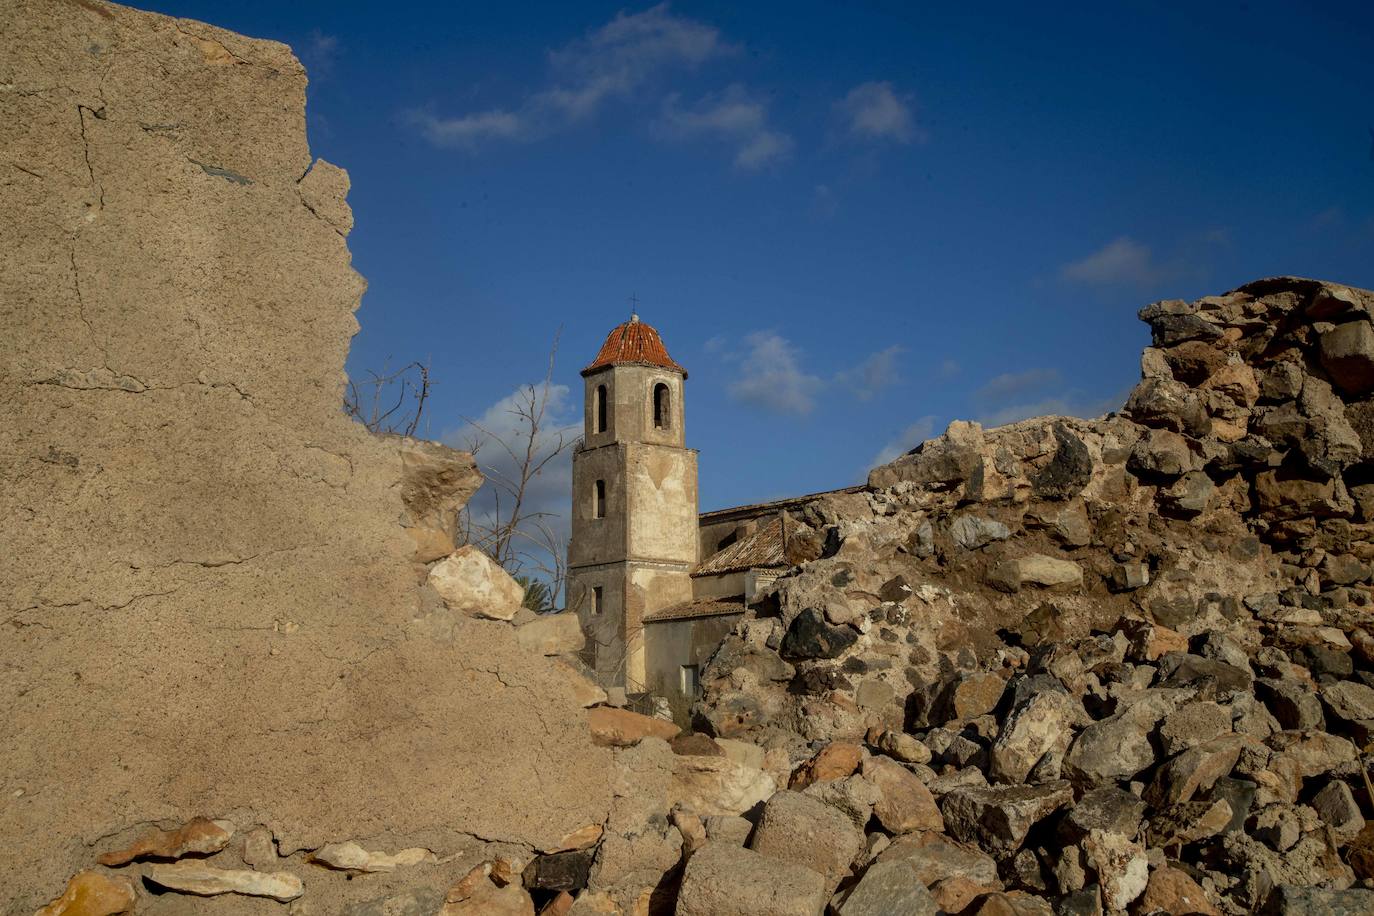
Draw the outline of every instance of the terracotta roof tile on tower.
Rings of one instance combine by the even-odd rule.
[[[688,371],[670,357],[657,331],[651,326],[639,321],[638,316],[633,316],[630,320],[618,326],[611,331],[594,361],[581,371],[583,375],[604,367],[627,364],[655,366],[681,372],[685,379]]]

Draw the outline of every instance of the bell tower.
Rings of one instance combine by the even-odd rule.
[[[567,606],[578,614],[587,639],[588,660],[604,686],[625,686],[630,693],[653,688],[645,682],[643,614],[692,598],[690,574],[698,559],[697,451],[685,447],[683,392],[687,371],[671,359],[657,331],[634,316],[611,331],[596,358],[582,372],[585,387],[584,436],[573,457],[572,525],[568,559]]]

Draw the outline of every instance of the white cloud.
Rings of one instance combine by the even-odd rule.
[[[1061,269],[1062,278],[1071,282],[1100,287],[1118,287],[1147,288],[1169,278],[1176,271],[1158,262],[1149,247],[1122,235],[1086,257],[1068,264]]]
[[[978,422],[989,428],[1009,424],[1033,417],[1052,416],[1065,416],[1087,418],[1097,418],[1121,406],[1124,398],[1084,398],[1081,392],[1070,390],[1062,394],[1028,402],[1007,404],[978,417]]]
[[[977,421],[988,427],[1000,426],[1033,417],[1055,415],[1094,418],[1120,406],[1125,395],[1109,398],[1086,394],[1078,389],[1066,387],[1061,372],[1053,368],[1033,368],[1023,371],[995,376],[973,392],[971,399],[977,412]]]
[[[495,110],[454,118],[440,118],[424,113],[416,113],[413,118],[429,140],[437,145],[464,149],[472,152],[482,142],[495,139],[511,140],[525,138],[529,133],[529,126],[517,113]]]
[[[925,139],[924,132],[917,129],[911,108],[910,97],[898,96],[890,82],[866,82],[855,87],[836,106],[845,120],[850,135],[869,140],[889,140],[903,144]]]
[[[817,184],[813,190],[811,205],[811,213],[815,218],[823,220],[829,219],[837,213],[839,206],[839,200],[833,189],[828,184]]]
[[[703,345],[703,350],[709,354],[728,354],[730,350],[730,345],[729,338],[725,335],[714,335],[706,340]]]
[[[922,417],[889,440],[873,458],[868,467],[877,467],[891,462],[929,438],[934,430],[935,417],[927,415]]]
[[[666,2],[639,13],[619,13],[610,22],[548,55],[553,78],[548,86],[527,96],[520,105],[446,117],[426,112],[411,112],[410,119],[433,144],[471,150],[488,141],[529,141],[594,117],[608,100],[630,97],[664,72],[676,67],[694,67],[710,59],[734,51],[712,26],[673,14]]]
[[[813,408],[815,396],[823,385],[822,379],[801,369],[801,353],[790,341],[772,331],[759,331],[744,338],[749,350],[739,358],[739,377],[728,387],[731,397],[743,403],[778,413],[808,414]]]
[[[950,358],[943,360],[938,369],[938,373],[939,377],[947,379],[956,376],[961,372],[962,368],[960,364],[957,360]]]
[[[1344,213],[1343,208],[1339,205],[1332,205],[1314,216],[1311,221],[1312,226],[1319,228],[1328,225],[1342,222],[1344,218]]]
[[[973,397],[976,402],[984,404],[1000,404],[1029,392],[1038,392],[1057,384],[1062,380],[1059,370],[1052,368],[1034,368],[1016,373],[1003,373],[991,379],[974,392]]]
[[[304,43],[299,46],[299,53],[307,67],[312,81],[326,75],[332,70],[341,48],[340,42],[337,36],[325,33],[315,27],[308,34]]]
[[[498,508],[503,517],[509,518],[510,497],[498,487],[498,480],[518,481],[528,428],[518,414],[531,386],[520,386],[441,439],[452,447],[473,451],[480,469],[487,479],[469,502],[468,512],[481,525],[491,525],[497,518]],[[541,514],[560,545],[565,545],[570,531],[571,469],[572,448],[567,448],[546,463],[539,474],[527,483],[522,513]],[[549,385],[541,431],[534,444],[535,464],[547,457],[561,444],[574,441],[582,432],[581,403],[575,403],[568,385]],[[519,550],[526,552],[523,572],[538,573],[538,565],[550,565],[550,557],[533,542],[521,540]],[[534,384],[533,389],[542,399],[543,382]],[[508,453],[500,443],[504,442],[516,455]]]
[[[719,95],[705,97],[690,108],[682,108],[677,95],[670,96],[665,101],[661,115],[653,127],[660,138],[671,139],[705,137],[722,141],[736,148],[734,164],[739,169],[754,170],[789,156],[794,144],[790,135],[770,127],[767,103],[750,96],[742,86],[735,84]]]
[[[883,389],[897,383],[900,379],[896,364],[897,358],[905,349],[900,346],[894,345],[872,354],[857,366],[836,374],[836,381],[852,390],[860,400],[867,400]]]

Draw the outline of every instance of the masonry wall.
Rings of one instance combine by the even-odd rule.
[[[629,515],[627,535],[628,555],[635,558],[678,562],[691,566],[697,562],[697,454],[694,450],[630,443],[626,445],[626,482]]]
[[[697,453],[682,447],[682,379],[679,373],[639,366],[615,366],[586,376],[584,445],[573,456],[572,536],[569,547],[569,606],[576,609],[591,647],[588,651],[600,682],[642,691],[646,683],[642,617],[647,612],[692,598],[691,570],[697,560]],[[653,388],[659,384],[669,385],[670,399],[664,428],[654,428]],[[604,385],[607,392],[607,430],[597,433],[597,389]],[[605,481],[604,518],[595,517],[596,481]],[[593,613],[592,589],[602,587],[601,613]]]
[[[687,709],[696,698],[686,696],[681,689],[681,668],[686,665],[696,665],[699,671],[704,670],[708,659],[742,615],[723,615],[718,616],[654,622],[646,626],[645,680],[652,692],[668,699],[675,711]]]
[[[622,365],[599,370],[584,377],[584,428],[586,445],[592,447],[612,441],[633,441],[682,447],[685,442],[684,380],[679,372],[649,366]],[[653,393],[657,384],[665,384],[669,388],[670,402],[666,426],[654,426]],[[595,423],[596,388],[601,385],[607,386],[608,423],[606,431],[597,433]]]
[[[708,576],[698,576],[693,578],[693,594],[699,598],[719,598],[739,596],[746,594],[746,571],[740,571]]]
[[[8,838],[0,872],[8,912],[33,912],[100,850],[154,821],[176,824],[199,815],[270,827],[283,853],[354,839],[388,850],[419,844],[448,855],[481,837],[547,847],[576,827],[605,821],[609,755],[591,745],[580,709],[544,662],[520,650],[508,624],[451,619],[423,592],[402,518],[402,463],[396,443],[375,438],[340,413],[344,361],[364,280],[349,267],[347,175],[310,157],[304,131],[305,74],[286,46],[95,1],[13,0],[0,5],[0,117],[6,125],[0,196],[0,614],[0,836]]]
[[[627,505],[630,499],[625,472],[624,444],[611,444],[596,448],[583,448],[575,452],[573,462],[573,488],[571,506],[572,537],[569,546],[569,566],[574,567],[620,561],[626,557],[628,537]],[[594,508],[595,483],[599,480],[605,481],[605,518],[596,518]]]

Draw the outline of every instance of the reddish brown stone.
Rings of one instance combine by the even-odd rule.
[[[136,901],[136,893],[132,880],[126,877],[106,875],[93,870],[84,870],[72,877],[62,895],[37,911],[36,916],[113,916],[131,911]]]
[[[677,736],[670,741],[670,745],[674,754],[685,756],[703,756],[722,757],[726,756],[723,748],[707,735],[699,733],[690,733]]]
[[[862,759],[862,749],[859,745],[846,742],[832,742],[799,767],[792,775],[789,785],[791,789],[800,790],[816,782],[847,777],[855,772]]]
[[[600,746],[623,747],[633,746],[646,737],[656,737],[668,740],[676,736],[681,730],[671,722],[612,707],[596,707],[588,710],[588,719],[593,742]]]
[[[939,881],[930,887],[931,894],[941,912],[952,913],[961,913],[978,897],[997,890],[962,876],[953,876]]]
[[[951,690],[949,698],[949,711],[954,719],[964,721],[992,712],[1000,700],[1006,685],[1006,680],[996,673],[987,672],[967,674],[961,677]]]
[[[1173,916],[1221,916],[1220,911],[1210,903],[1201,887],[1182,870],[1166,866],[1156,869],[1151,875],[1145,891],[1135,904],[1135,910],[1142,913],[1167,913]]]
[[[599,824],[591,824],[580,828],[566,835],[553,847],[541,851],[549,854],[560,852],[586,849],[597,844],[603,835],[603,827]],[[504,863],[506,860],[497,860]]]
[[[221,851],[227,844],[233,832],[204,817],[196,817],[176,830],[168,831],[154,829],[125,849],[102,854],[97,859],[99,864],[112,867],[124,865],[137,859],[152,857],[163,859],[176,859],[189,854],[207,854]]]
[[[1356,877],[1363,880],[1374,878],[1374,821],[1367,821],[1365,825],[1356,836],[1352,839],[1347,848],[1347,859]]]
[[[562,891],[539,911],[539,916],[567,916],[573,905],[575,898],[566,891]]]
[[[863,776],[880,790],[882,798],[874,807],[874,813],[885,828],[895,834],[903,834],[921,830],[944,831],[944,819],[930,791],[921,780],[905,767],[885,757],[874,756],[863,762]]]

